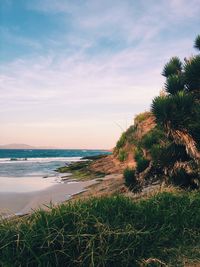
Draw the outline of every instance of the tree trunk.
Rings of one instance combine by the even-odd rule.
[[[175,143],[180,145],[184,145],[186,147],[186,151],[188,155],[192,158],[198,163],[200,163],[200,153],[197,148],[196,142],[195,141],[191,136],[191,135],[186,132],[185,132],[178,130],[172,130],[171,129],[170,134],[173,138]]]

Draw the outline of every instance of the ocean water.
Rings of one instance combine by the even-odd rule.
[[[93,156],[101,154],[105,154],[109,152],[101,150],[81,150],[47,149],[33,149],[35,150],[27,149],[0,149],[0,177],[13,177],[17,178],[28,177],[49,177],[58,176],[57,172],[54,170],[71,162],[80,160],[82,157],[89,156]]]
[[[46,149],[32,150],[28,149],[12,150],[11,149],[7,150],[0,149],[0,194],[11,193],[24,193],[33,192],[37,191],[44,190],[56,184],[65,182],[60,178],[71,174],[61,174],[55,171],[59,167],[64,166],[72,162],[77,161],[86,156],[93,156],[101,154],[105,154],[109,152],[98,150],[62,150]]]

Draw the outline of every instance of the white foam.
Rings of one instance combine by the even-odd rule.
[[[81,160],[81,157],[50,157],[48,158],[17,158],[13,159],[9,158],[0,158],[0,164],[5,163],[23,163],[32,163],[30,162],[37,163],[45,163],[57,161],[68,162],[75,162]]]

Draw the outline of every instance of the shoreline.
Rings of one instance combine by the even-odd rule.
[[[43,190],[34,191],[30,192],[0,192],[0,216],[4,217],[8,217],[18,215],[24,215],[30,213],[35,210],[42,208],[47,210],[49,205],[57,205],[62,203],[69,199],[73,196],[87,190],[86,187],[90,186],[96,183],[96,180],[84,181],[71,181],[71,179],[63,183],[54,184],[51,186]]]
[[[48,209],[51,205],[55,206],[66,202],[66,201],[90,197],[99,196],[120,192],[124,184],[122,177],[122,174],[116,173],[115,165],[110,167],[110,157],[99,155],[101,156],[93,156],[70,164],[62,167],[56,170],[57,174],[55,177],[48,177],[47,179],[43,177],[39,177],[32,179],[23,177],[19,180],[12,178],[4,177],[4,183],[3,187],[7,190],[0,190],[0,216],[4,218],[28,214],[38,209]],[[104,166],[109,167],[109,171],[105,170],[101,172],[100,170]],[[65,172],[59,171],[61,168]],[[54,178],[60,178],[56,181]]]

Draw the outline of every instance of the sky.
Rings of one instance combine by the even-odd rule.
[[[194,39],[200,32],[200,0],[101,0],[0,0],[0,130],[0,144],[17,143],[24,143],[36,146],[53,146],[61,148],[94,148],[109,149],[113,147],[123,131],[133,123],[134,116],[139,113],[150,109],[152,99],[160,93],[164,83],[164,79],[161,74],[164,64],[173,56],[179,56],[181,60],[185,57],[196,53],[193,47]]]

